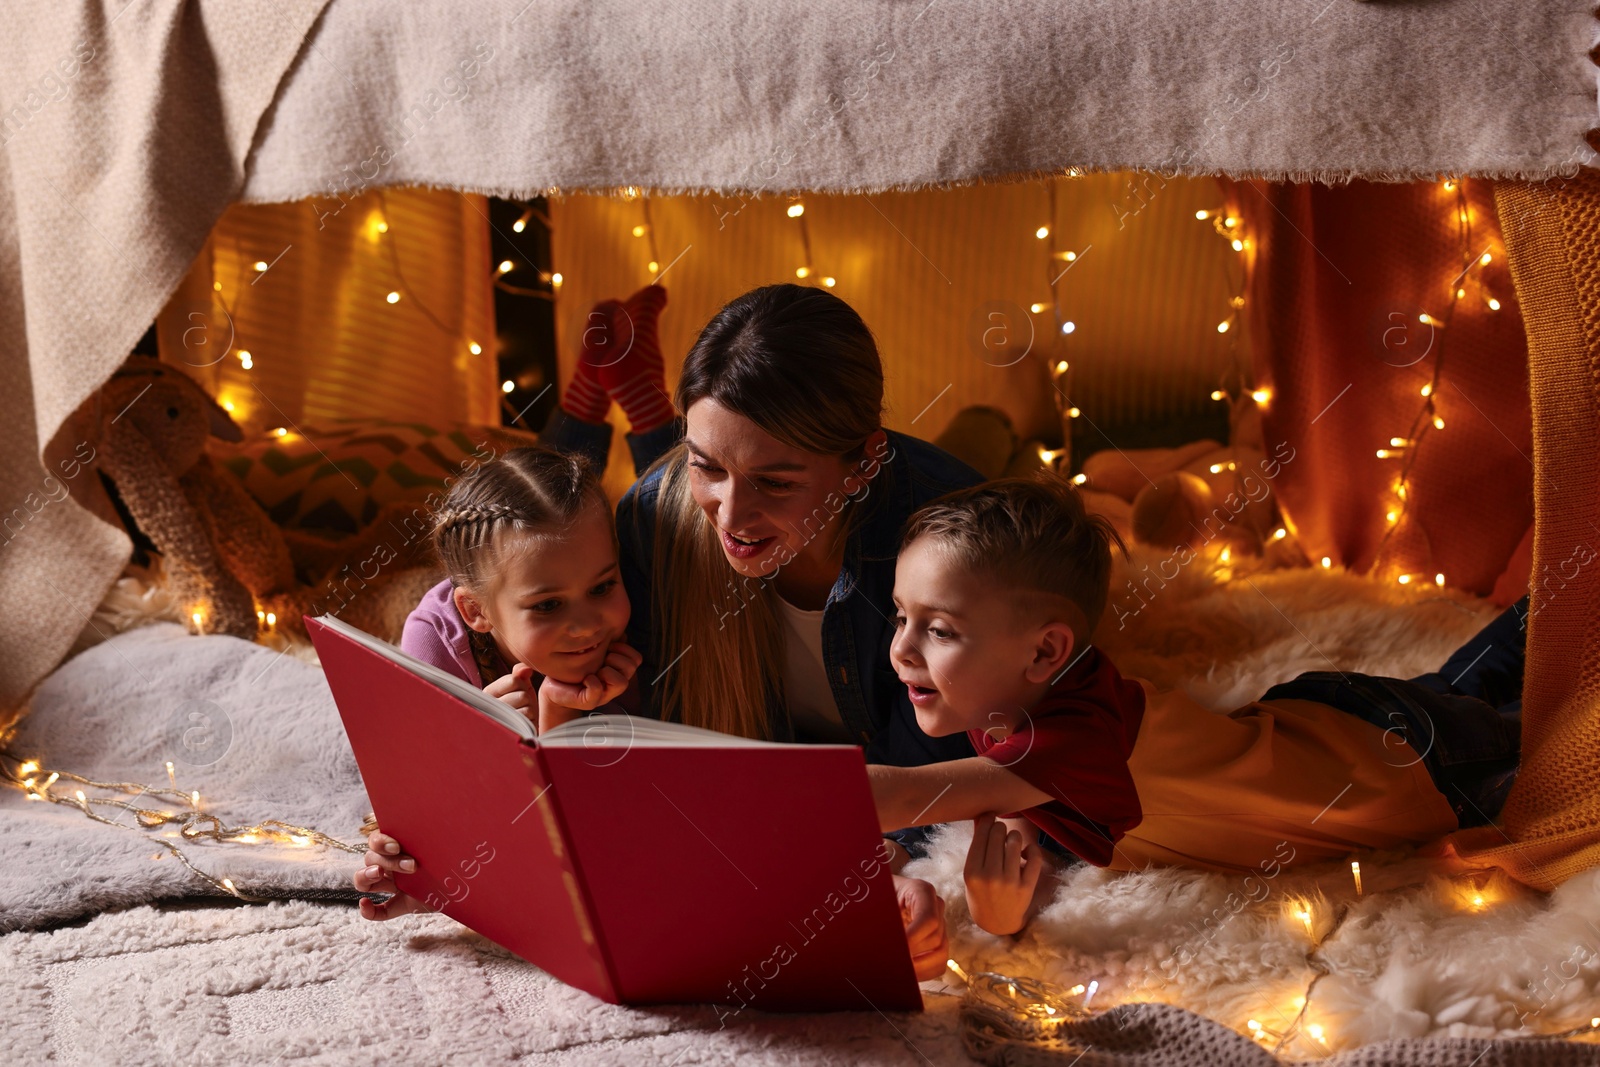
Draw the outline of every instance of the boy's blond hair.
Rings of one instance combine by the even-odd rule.
[[[1108,519],[1087,513],[1079,493],[1063,479],[1046,470],[1032,476],[1000,479],[950,493],[927,504],[909,518],[901,542],[902,550],[921,537],[932,537],[971,573],[990,575],[1007,586],[1065,597],[1083,612],[1088,631],[1077,636],[1086,640],[1103,615],[1109,595],[1112,543],[1127,556],[1127,546]]]

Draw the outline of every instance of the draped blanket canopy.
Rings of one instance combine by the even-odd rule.
[[[730,1],[670,7],[566,0],[506,0],[461,8],[354,0],[77,0],[35,4],[0,42],[0,506],[0,700],[15,706],[59,661],[128,557],[129,541],[86,478],[95,395],[169,299],[229,203],[305,200],[329,214],[372,187],[427,185],[514,197],[626,187],[708,195],[731,212],[752,196],[798,191],[875,192],[1125,169],[1277,180],[1412,180],[1450,174],[1497,179],[1504,236],[1528,333],[1533,401],[1536,524],[1526,773],[1508,807],[1502,837],[1462,841],[1532,884],[1549,885],[1600,859],[1600,641],[1591,633],[1600,587],[1594,568],[1567,566],[1595,534],[1600,291],[1592,274],[1600,212],[1590,128],[1597,126],[1593,16],[1582,2],[1304,0],[1266,6],[1219,0],[1176,6],[1156,0],[1012,0],[978,9],[937,0]],[[1560,567],[1561,584],[1540,583],[1541,568]]]

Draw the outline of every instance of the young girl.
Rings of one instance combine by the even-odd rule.
[[[616,536],[611,510],[595,471],[585,459],[536,447],[516,448],[462,476],[433,518],[432,540],[449,577],[428,591],[406,621],[400,645],[406,653],[463,678],[535,719],[540,733],[620,698],[619,712],[638,708],[630,688],[641,656],[624,642],[631,607],[619,577]],[[397,892],[388,870],[372,862],[372,855],[401,856],[399,842],[375,830],[369,837],[369,865],[355,875],[355,886],[364,892]],[[366,918],[392,917],[422,907],[415,899],[400,894],[382,905],[363,897],[359,907]],[[415,870],[407,856],[395,864],[400,870]]]

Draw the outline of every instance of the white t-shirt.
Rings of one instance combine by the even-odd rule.
[[[795,607],[779,596],[777,600],[785,628],[785,656],[783,679],[790,717],[799,741],[853,744],[857,742],[843,722],[827,677],[822,650],[822,610],[810,611]]]

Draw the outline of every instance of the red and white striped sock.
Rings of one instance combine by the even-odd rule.
[[[593,423],[604,423],[612,402],[599,376],[599,368],[609,358],[615,338],[615,319],[621,306],[617,301],[609,299],[597,303],[588,315],[580,341],[580,352],[573,375],[561,397],[561,407],[574,418]]]
[[[667,302],[667,291],[657,283],[640,289],[627,299],[616,313],[616,352],[603,361],[598,370],[599,382],[625,412],[633,434],[644,433],[664,425],[675,416],[665,382],[664,363],[658,339],[658,319]]]

